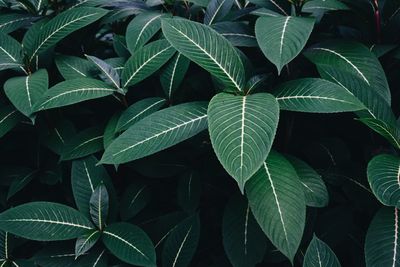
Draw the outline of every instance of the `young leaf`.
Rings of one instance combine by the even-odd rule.
[[[246,198],[240,195],[241,196],[232,197],[225,208],[222,225],[222,232],[224,248],[227,255],[231,263],[235,267],[241,267],[254,266],[262,261],[263,258],[266,251],[267,245],[266,238],[253,216]]]
[[[90,213],[92,220],[97,227],[101,230],[102,230],[106,223],[109,207],[109,198],[107,190],[105,186],[106,185],[101,184],[96,187],[96,188],[92,194],[92,195],[90,199]]]
[[[33,240],[42,241],[65,240],[72,239],[80,236],[89,230],[91,230],[93,227],[86,217],[74,209],[64,205],[56,203],[44,202],[31,202],[7,210],[0,214],[0,229],[21,237]]]
[[[243,96],[236,96],[225,93],[220,93],[213,97],[209,105],[208,110],[209,119],[208,120],[210,136],[213,148],[219,160],[227,172],[237,181],[242,192],[246,181],[260,168],[267,157],[273,142],[278,123],[279,113],[278,103],[272,95],[265,93]]]
[[[200,221],[198,215],[193,215],[180,223],[176,226],[168,236],[164,245],[162,253],[162,262],[163,266],[167,266],[184,267],[189,266],[193,256],[197,248],[199,240],[200,234]]]
[[[355,111],[364,109],[364,105],[352,94],[342,87],[332,82],[326,80],[315,78],[302,78],[304,79],[294,80],[281,84],[276,90],[275,95],[281,109],[302,112],[325,113],[340,112]]]
[[[313,267],[317,266],[334,267],[342,267],[334,252],[330,248],[327,244],[322,241],[315,236],[314,236],[308,247],[304,258],[303,267]]]
[[[302,185],[293,166],[281,155],[275,152],[271,152],[266,161],[256,174],[250,179],[246,186],[246,192],[250,205],[252,211],[258,223],[274,245],[292,262],[300,243],[303,233],[305,222],[306,205]]]
[[[219,21],[225,17],[229,12],[233,6],[234,2],[233,0],[210,0],[207,7],[204,17],[204,24],[209,25],[214,24],[214,23]]]
[[[158,40],[147,45],[138,50],[126,63],[122,72],[122,84],[124,88],[136,84],[149,76],[155,72],[171,58],[175,52],[175,49],[165,40]]]
[[[279,74],[284,66],[295,58],[301,51],[304,47],[313,29],[314,23],[314,18],[296,17],[287,16],[285,17],[260,17],[256,22],[255,30],[258,43],[263,53],[277,68]]]
[[[33,110],[37,111],[54,108],[70,105],[84,101],[98,98],[110,95],[116,92],[115,88],[101,81],[89,78],[79,78],[58,83],[47,91],[33,108]]]
[[[105,81],[112,85],[116,88],[120,88],[120,79],[119,75],[115,69],[107,63],[97,57],[86,55],[86,56],[90,61],[94,63],[96,67],[100,70],[104,77]]]
[[[190,102],[170,107],[154,113],[146,117],[135,124],[122,134],[108,147],[107,147],[101,160],[101,163],[116,164],[123,163],[141,158],[155,153],[172,146],[193,136],[207,128],[207,116],[206,112],[207,102]]]
[[[22,48],[19,42],[18,42],[14,39],[8,35],[1,32],[0,33],[0,71],[5,69],[22,68]]]
[[[0,138],[2,137],[18,124],[23,118],[23,117],[14,107],[10,106],[2,106],[4,107],[0,107]]]
[[[239,55],[233,46],[223,37],[211,28],[196,22],[180,19],[162,19],[162,29],[165,36],[175,49],[194,62],[202,67],[221,80],[226,87],[225,89],[229,91],[242,92],[245,81],[245,74],[243,65]]]
[[[67,80],[74,79],[78,78],[93,77],[96,72],[95,66],[88,61],[82,58],[71,56],[60,55],[55,58],[55,62],[59,71],[66,81]]]
[[[198,207],[200,201],[201,187],[201,183],[200,178],[198,173],[191,171],[179,179],[178,185],[178,189],[177,196],[179,205],[185,212],[190,213],[194,212]]]
[[[111,253],[121,260],[127,263],[140,266],[156,266],[156,256],[154,247],[150,239],[143,230],[136,226],[126,223],[116,223],[107,227],[103,232],[103,238],[104,245],[108,248]]]
[[[399,233],[399,212],[397,208],[383,207],[377,213],[374,217],[368,229],[365,241],[365,259],[367,267],[384,266],[399,266],[400,258]]]
[[[149,201],[151,196],[150,193],[150,189],[148,185],[144,184],[136,184],[136,183],[129,186],[124,193],[121,200],[120,208],[121,218],[124,220],[130,220],[146,206]]]
[[[178,88],[182,82],[190,64],[190,60],[178,52],[174,56],[165,66],[161,72],[160,77],[160,81],[164,91],[168,98],[171,99],[173,94]]]
[[[91,230],[91,231],[80,237],[76,240],[75,247],[75,258],[79,258],[78,257],[83,255],[93,247],[99,239],[101,235],[99,231],[97,230]]]
[[[42,98],[43,94],[47,91],[48,87],[48,75],[46,69],[42,69],[30,75],[23,77],[14,77],[8,80],[4,85],[4,90],[6,95],[15,107],[23,114],[33,120],[35,116],[33,115],[34,111],[33,108],[36,103]]]

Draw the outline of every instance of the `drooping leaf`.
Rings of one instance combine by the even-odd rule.
[[[62,240],[72,239],[80,236],[89,230],[91,230],[93,227],[86,217],[76,210],[67,206],[61,204],[48,202],[31,202],[7,210],[0,214],[0,229],[11,233],[18,236],[33,240],[43,241]]]
[[[249,26],[243,23],[237,22],[230,22],[222,22],[212,25],[213,30],[214,29],[224,37],[230,41],[234,46],[245,47],[257,47],[257,42],[256,38],[254,34]]]
[[[159,40],[151,43],[139,49],[126,63],[122,72],[122,84],[124,88],[136,84],[149,76],[159,69],[163,65],[172,57],[176,50],[165,40]]]
[[[200,232],[200,221],[198,215],[193,215],[186,219],[177,225],[168,236],[165,242],[162,253],[162,262],[163,266],[167,266],[184,267],[189,266],[193,256],[197,248],[199,240]]]
[[[399,212],[397,208],[387,207],[382,207],[374,217],[367,231],[365,242],[365,262],[367,267],[384,266],[398,266],[400,259],[399,234]]]
[[[88,61],[82,58],[71,56],[60,55],[55,58],[55,62],[59,71],[66,81],[67,80],[79,78],[87,78],[92,77],[96,74],[95,66]]]
[[[78,257],[83,255],[88,251],[96,244],[99,239],[101,235],[99,231],[97,230],[92,230],[80,237],[76,240],[75,247],[75,257],[78,258]]]
[[[90,199],[90,213],[92,220],[97,227],[101,230],[102,230],[106,223],[109,207],[109,198],[107,190],[105,185],[103,184],[99,184],[95,189]]]
[[[37,173],[37,170],[26,169],[21,171],[23,172],[16,177],[15,177],[9,188],[7,196],[7,199],[9,199],[14,196],[14,195],[20,191],[30,183]]]
[[[341,265],[335,254],[328,245],[319,239],[315,236],[314,236],[308,247],[304,258],[303,267],[315,267],[319,266],[330,267],[341,267]]]
[[[210,0],[207,6],[204,17],[204,24],[209,25],[214,24],[214,23],[219,21],[225,17],[229,12],[233,6],[234,2],[233,0]]]
[[[243,91],[245,80],[245,74],[243,65],[239,55],[233,46],[229,42],[214,30],[202,24],[182,19],[162,19],[162,29],[165,36],[175,49],[194,62],[202,67],[221,80],[226,87],[225,90],[239,92]]]
[[[0,33],[0,71],[2,70],[16,68],[22,68],[22,48],[19,42],[18,42],[14,39],[8,35],[1,32]]]
[[[207,102],[189,102],[161,110],[146,117],[135,124],[117,138],[106,150],[101,160],[101,163],[116,164],[123,163],[144,157],[153,154],[185,140],[193,136],[207,128],[207,115],[206,110],[207,106]]]
[[[9,33],[14,31],[30,23],[35,20],[35,17],[31,15],[24,14],[18,13],[11,13],[9,14],[1,14],[0,17],[0,32],[5,33]]]
[[[266,159],[272,145],[277,127],[279,115],[279,110],[278,103],[272,95],[265,93],[243,96],[236,96],[225,93],[220,93],[213,97],[209,105],[208,110],[209,119],[208,120],[210,136],[213,148],[219,160],[229,174],[237,181],[242,192],[246,182],[262,165]]]
[[[160,74],[160,81],[162,86],[165,93],[170,100],[172,98],[173,94],[178,88],[182,82],[190,64],[190,60],[178,52],[170,60],[163,69]]]
[[[33,110],[37,111],[54,108],[70,105],[84,101],[98,98],[110,95],[116,92],[115,88],[101,81],[89,78],[80,78],[61,82],[52,87],[47,91],[33,108]]]
[[[225,251],[231,263],[235,267],[241,267],[254,266],[262,261],[267,247],[266,237],[255,220],[247,200],[242,196],[237,196],[231,198],[226,207],[223,215],[222,230],[223,242]]]
[[[264,17],[257,18],[255,29],[257,41],[262,51],[269,61],[271,61],[277,68],[279,74],[283,67],[295,58],[301,51],[304,47],[313,29],[314,23],[314,18],[296,17],[289,16],[283,17]]]
[[[23,117],[14,107],[10,106],[4,106],[0,108],[0,138],[2,137],[18,124],[23,118]]]
[[[120,208],[121,218],[124,220],[130,220],[146,206],[149,201],[151,196],[150,193],[150,189],[148,185],[139,183],[134,183],[129,186],[124,193],[121,200]]]
[[[33,108],[36,103],[42,98],[43,94],[47,91],[48,87],[48,75],[46,69],[42,69],[30,75],[23,77],[14,77],[8,80],[4,85],[4,90],[6,95],[12,103],[21,113],[30,118],[34,121],[34,112]]]
[[[113,254],[118,258],[127,263],[142,266],[156,266],[156,256],[154,247],[150,239],[145,232],[138,227],[127,223],[116,223],[107,227],[103,232],[103,237],[102,237],[104,244],[110,251]]]
[[[298,249],[303,233],[305,222],[306,203],[302,185],[293,166],[281,155],[275,152],[271,152],[266,161],[256,174],[250,179],[246,186],[246,192],[250,205],[252,211],[258,223],[271,241],[280,251],[292,261]]]
[[[120,79],[119,75],[115,69],[107,63],[97,57],[86,55],[87,58],[100,70],[104,77],[104,80],[115,87],[116,88],[120,88]]]
[[[191,171],[181,177],[178,183],[177,194],[178,203],[181,208],[188,213],[194,212],[198,207],[200,201],[201,187],[201,183],[199,175],[197,172]]]

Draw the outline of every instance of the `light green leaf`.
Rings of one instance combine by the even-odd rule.
[[[222,225],[222,232],[224,248],[227,255],[231,263],[235,267],[241,267],[254,266],[262,261],[263,258],[266,251],[267,245],[266,238],[253,216],[246,198],[240,195],[241,196],[232,197],[225,208]]]
[[[304,258],[303,267],[342,267],[334,252],[330,248],[327,244],[322,241],[315,236],[314,236],[308,247]]]
[[[79,258],[78,257],[83,255],[88,251],[96,244],[99,239],[101,235],[101,233],[97,230],[92,230],[80,237],[76,240],[75,247],[75,258]]]
[[[2,70],[16,68],[22,68],[22,48],[19,42],[18,42],[14,39],[8,35],[1,32],[0,33],[0,71]]]
[[[7,210],[0,214],[0,229],[21,237],[33,240],[41,241],[64,240],[72,239],[82,235],[93,228],[91,224],[86,217],[74,209],[64,205],[56,203],[44,202],[31,202]]]
[[[222,165],[229,174],[237,181],[242,192],[246,182],[263,164],[271,148],[274,139],[279,117],[279,110],[278,103],[272,95],[265,93],[243,96],[236,96],[225,93],[220,93],[213,97],[208,108],[208,117],[209,129],[212,145],[217,156]]]
[[[201,181],[198,173],[193,171],[189,172],[189,173],[185,174],[179,179],[177,191],[177,197],[179,206],[186,212],[190,214],[194,212],[198,207],[200,202],[201,188]]]
[[[97,227],[98,227],[101,231],[106,224],[106,223],[109,207],[109,198],[107,190],[105,185],[101,184],[96,187],[96,188],[92,194],[91,198],[90,199],[90,212],[92,220]]]
[[[210,0],[207,6],[204,16],[204,24],[206,25],[210,25],[221,20],[228,14],[232,7],[235,1],[231,0]]]
[[[351,93],[342,87],[332,82],[326,80],[315,78],[304,78],[302,79],[289,81],[282,84],[276,89],[275,95],[281,109],[302,112],[325,113],[355,111],[363,109],[364,105]]]
[[[115,69],[107,63],[104,61],[96,57],[87,55],[85,56],[100,70],[105,81],[112,85],[116,88],[120,88],[120,79],[119,75]]]
[[[30,23],[36,19],[31,15],[16,13],[11,13],[9,14],[4,14],[0,15],[0,32],[5,33],[9,33],[14,31]]]
[[[183,267],[190,266],[190,263],[194,255],[198,245],[200,234],[200,221],[198,215],[193,215],[180,223],[176,226],[168,236],[165,242],[162,253],[162,265],[164,266]]]
[[[397,126],[378,119],[372,118],[360,118],[359,120],[369,127],[369,128],[373,130],[388,140],[395,148],[400,149],[400,132]]]
[[[160,81],[163,89],[165,93],[170,100],[172,98],[173,94],[178,88],[182,82],[190,64],[190,60],[178,52],[174,56],[164,67],[160,74]]]
[[[400,258],[399,233],[399,212],[397,208],[382,207],[374,217],[368,229],[365,242],[365,255],[366,267],[386,266],[390,267],[399,266]]]
[[[126,221],[131,219],[143,209],[147,204],[150,200],[151,195],[150,194],[150,189],[148,185],[139,183],[134,183],[129,186],[124,193],[121,200],[120,207],[121,218]]]
[[[23,117],[14,107],[10,106],[5,106],[0,108],[0,138],[2,137],[18,124],[23,118]]]
[[[170,107],[154,113],[146,117],[135,124],[117,138],[106,150],[101,160],[101,163],[116,164],[128,162],[150,155],[165,149],[185,140],[193,136],[207,128],[207,116],[206,112],[207,102],[190,102]]]
[[[261,17],[257,19],[255,29],[257,41],[262,51],[267,58],[269,60],[276,66],[279,74],[284,66],[294,59],[301,51],[304,47],[313,29],[314,23],[314,18],[297,17],[285,16],[287,17],[280,16],[278,17]]]
[[[154,247],[150,239],[143,230],[136,226],[126,223],[116,223],[107,227],[103,232],[103,240],[104,244],[110,251],[114,255],[121,260],[127,263],[140,266],[156,266],[156,256]]]
[[[56,57],[55,62],[59,71],[66,81],[67,80],[74,79],[78,78],[93,77],[96,72],[95,66],[87,60],[78,57],[61,55]]]
[[[271,152],[266,161],[260,169],[249,181],[246,186],[246,192],[250,205],[252,211],[258,223],[274,245],[292,262],[301,241],[305,224],[306,206],[305,198],[302,185],[293,166],[281,155],[275,152]]]
[[[84,101],[98,98],[110,95],[116,92],[115,88],[101,81],[89,78],[79,78],[58,83],[47,91],[33,108],[36,111],[54,108],[70,105]]]
[[[322,11],[326,12],[328,11],[345,10],[349,10],[349,7],[340,1],[336,0],[311,0],[313,1],[308,1],[303,5],[302,12],[311,12]]]
[[[199,23],[182,19],[162,19],[162,29],[165,36],[172,45],[177,50],[185,56],[208,71],[223,82],[226,90],[238,92],[242,92],[245,82],[245,74],[242,62],[238,53],[232,45],[223,37],[214,30],[209,27]],[[213,40],[212,42],[208,40]]]
[[[8,80],[4,85],[4,90],[6,95],[12,103],[21,113],[30,118],[34,121],[35,116],[33,115],[34,111],[33,108],[36,103],[42,98],[43,94],[47,91],[48,87],[48,75],[46,69],[42,69],[30,75],[23,77],[14,77]]]
[[[24,42],[24,47],[28,55],[30,63],[35,57],[35,56],[46,50],[71,33],[79,29],[92,23],[105,15],[108,11],[100,8],[88,7],[82,7],[70,9],[61,13],[52,19],[43,26],[37,33],[34,39],[30,42]]]

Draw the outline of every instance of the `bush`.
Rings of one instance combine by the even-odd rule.
[[[400,266],[399,221],[398,206],[400,202],[400,127],[396,117],[398,113],[399,59],[400,2],[396,0],[190,0],[186,1],[22,0],[0,0],[0,79],[3,89],[0,95],[0,265],[5,266],[219,266],[249,267],[254,266]]]

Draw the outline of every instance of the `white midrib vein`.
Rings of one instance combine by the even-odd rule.
[[[287,12],[285,12],[285,10],[281,7],[273,0],[268,0],[275,5],[281,12],[287,16],[288,16]]]
[[[156,16],[151,19],[144,25],[139,33],[135,43],[134,47],[135,49],[142,35],[146,29],[153,21],[162,16],[162,14]]]
[[[247,243],[248,239],[247,241],[248,229],[248,225],[249,215],[250,207],[248,204],[247,206],[245,218],[244,231],[244,252],[246,256],[247,254]]]
[[[270,174],[269,171],[268,167],[266,163],[264,163],[264,168],[266,172],[269,182],[270,182],[274,197],[277,207],[280,219],[285,237],[285,239],[288,246],[289,244],[288,236],[284,220],[278,197],[276,192],[275,187]]]
[[[196,121],[203,119],[207,117],[207,114],[204,115],[188,121],[184,123],[180,124],[156,134],[149,137],[126,148],[116,153],[112,154],[113,157],[133,148],[146,142],[152,139],[156,138],[161,135],[165,134],[176,129],[186,126],[188,124],[193,123]]]
[[[16,113],[16,110],[15,110],[11,112],[5,116],[0,120],[0,125],[2,123],[9,117],[15,113]]]
[[[102,187],[99,187],[99,192],[100,190],[99,194],[98,205],[98,209],[99,225],[99,229],[102,230],[102,215],[101,211],[102,213],[102,207],[101,209],[102,203],[101,205],[102,197],[101,199],[102,193]]]
[[[332,97],[315,96],[311,95],[307,96],[303,95],[298,95],[296,96],[289,96],[279,97],[275,98],[279,101],[279,100],[296,99],[315,99],[330,100],[345,103],[352,104],[354,103],[345,100],[339,99]]]
[[[10,58],[15,62],[17,62],[17,60],[6,50],[2,47],[0,45],[0,50],[1,50]]]
[[[29,76],[27,76],[25,80],[26,91],[29,105],[30,108],[32,108],[32,104],[29,88]]]
[[[244,158],[244,146],[245,122],[245,114],[246,100],[246,96],[244,96],[243,99],[242,106],[241,123],[241,127],[240,146],[240,176],[243,177]]]
[[[213,22],[219,11],[225,2],[227,0],[222,0],[220,4],[218,6],[214,13],[210,19],[210,22],[209,20],[208,25],[211,25]]]
[[[395,143],[398,149],[399,147],[400,149],[400,144],[396,137],[394,136],[393,135],[389,130],[381,125],[371,121],[368,123],[375,125],[375,126],[380,128],[382,131],[386,132]],[[400,180],[399,182],[399,187],[400,185]]]
[[[44,219],[38,219],[20,218],[18,219],[10,219],[0,220],[3,222],[32,222],[45,223],[54,224],[63,225],[80,228],[87,229],[92,229],[91,227],[84,225],[77,224],[68,222],[60,221],[56,221]]]
[[[84,247],[89,241],[92,237],[94,235],[97,233],[98,233],[98,231],[94,231],[93,233],[88,236],[79,248],[78,250],[78,254],[80,254],[80,253]],[[76,258],[78,257],[76,256],[75,256]]]
[[[199,49],[209,57],[227,76],[232,82],[235,86],[241,93],[242,89],[235,80],[223,67],[213,56],[197,43],[194,41],[188,36],[186,34],[175,27],[171,25],[169,26],[171,27],[181,34],[183,36],[192,43]]]
[[[124,243],[135,250],[144,257],[149,260],[149,258],[141,251],[135,246],[123,238],[117,235],[107,231],[102,232],[107,235],[109,235],[115,238]]]
[[[394,227],[395,233],[394,239],[393,258],[393,262],[392,267],[395,267],[397,262],[397,255],[398,237],[398,210],[399,209],[395,208],[395,214],[394,212],[395,219],[395,223]]]
[[[192,225],[187,232],[180,246],[174,259],[174,261],[172,267],[175,267],[178,260],[179,256],[186,241],[192,229]]]
[[[33,53],[29,60],[29,61],[33,61],[32,60],[39,50],[43,45],[46,42],[55,34],[64,28],[71,24],[75,22],[98,14],[99,13],[93,13],[75,19],[70,21],[54,31],[43,40],[36,49]]]
[[[182,54],[178,53],[177,58],[174,64],[173,70],[171,75],[171,79],[169,84],[168,93],[168,97],[171,98],[172,92],[173,83],[175,76],[176,69],[180,58]]]
[[[144,62],[143,63],[142,65],[138,67],[136,71],[133,73],[125,83],[123,86],[124,87],[126,87],[129,83],[139,71],[151,61],[158,56],[167,50],[171,48],[171,46],[169,46],[161,50],[152,56]]]
[[[103,137],[103,135],[99,135],[101,136],[92,137],[94,138],[89,139],[75,147],[74,148],[74,149],[70,151],[72,152],[87,144],[88,143],[89,143],[98,139],[104,138]]]
[[[85,77],[88,77],[86,75],[76,68],[68,63],[64,61],[64,63],[75,71],[81,75]]]
[[[98,263],[103,254],[104,254],[105,250],[103,250],[100,254],[96,260],[93,265],[93,267],[95,267]]]
[[[85,161],[82,163],[84,164],[84,168],[86,173],[86,177],[87,176],[91,191],[92,191],[93,194],[94,190],[94,189],[91,177]]]
[[[9,24],[13,24],[12,23],[20,21],[25,20],[31,19],[31,17],[24,17],[26,18],[22,18],[14,20],[1,24],[0,23],[0,28],[4,27]]]
[[[318,247],[316,250],[317,250],[318,263],[320,267],[323,267],[322,264],[320,256],[320,253]]]
[[[289,16],[288,16],[285,21],[284,23],[282,32],[280,40],[280,53],[279,51],[280,60],[282,57],[283,48],[284,42],[284,38],[286,31],[287,26],[289,21],[291,17]]]
[[[144,186],[141,188],[140,188],[131,201],[129,205],[130,208],[136,200],[137,198],[140,194],[147,186],[146,185]]]
[[[123,126],[124,127],[130,123],[132,121],[141,115],[145,112],[153,107],[158,104],[166,100],[163,99],[159,101],[158,101],[151,105],[146,108],[130,119],[120,127],[120,130]]]
[[[95,66],[98,66],[102,71],[111,81],[115,86],[117,88],[119,88],[119,85],[117,81],[115,80],[114,79],[110,74],[110,73],[105,70],[107,69],[102,68],[104,67],[97,63],[99,62],[92,60],[93,63],[97,65]]]

